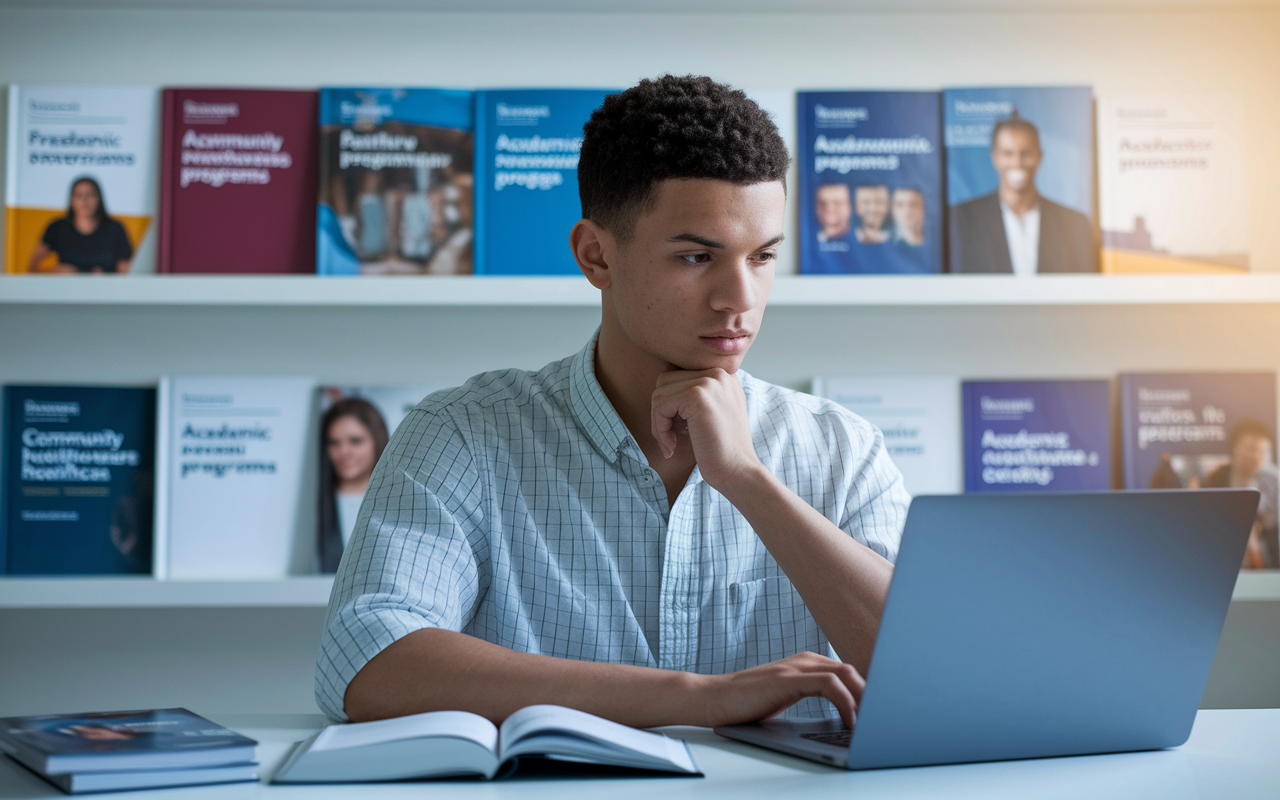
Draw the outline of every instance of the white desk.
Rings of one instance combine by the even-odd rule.
[[[855,799],[940,797],[997,800],[1001,798],[1109,798],[1167,800],[1222,798],[1272,800],[1280,796],[1280,709],[1201,711],[1188,744],[1169,751],[860,772],[847,772],[723,739],[702,728],[671,728],[667,732],[688,740],[706,779],[654,778],[637,779],[420,783],[311,786],[277,786],[238,784],[103,795],[115,799],[150,797],[154,800],[298,800],[314,798],[468,798],[574,799],[653,798],[768,798],[772,800],[801,796]],[[270,776],[291,745],[325,722],[320,716],[212,716],[215,720],[258,740],[263,774]],[[0,758],[0,800],[65,796],[6,758]]]

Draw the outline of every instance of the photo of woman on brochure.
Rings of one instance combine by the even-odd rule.
[[[321,572],[334,573],[351,536],[372,472],[390,437],[384,417],[371,402],[360,397],[342,397],[339,390],[329,389],[324,399],[332,403],[324,413],[320,424],[320,496],[318,540]]]
[[[52,254],[58,261],[51,271],[59,273],[127,273],[130,267],[134,251],[123,225],[109,216],[100,183],[92,176],[82,176],[75,179],[70,188],[67,213],[49,224],[30,256],[28,270],[33,273],[45,271],[40,268]]]
[[[363,498],[374,469],[392,434],[406,416],[429,394],[447,387],[450,383],[424,383],[410,386],[324,386],[320,388],[319,420],[316,430],[319,437],[319,499],[317,537],[319,568],[322,573],[334,573],[353,534]]]

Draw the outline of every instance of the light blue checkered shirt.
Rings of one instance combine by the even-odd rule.
[[[741,514],[695,470],[671,507],[664,486],[594,378],[594,337],[580,353],[534,373],[514,369],[478,375],[461,387],[427,397],[401,422],[375,470],[331,595],[316,671],[316,700],[328,716],[343,721],[344,690],[360,669],[386,646],[417,629],[444,627],[519,651],[573,659],[719,674],[752,667],[808,650],[831,655],[830,646],[798,594]],[[868,422],[827,400],[773,386],[739,371],[757,454],[772,473],[850,535],[887,559],[894,561],[909,499],[879,431]],[[833,716],[833,706],[812,697],[789,709],[787,716]]]

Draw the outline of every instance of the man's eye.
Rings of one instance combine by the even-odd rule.
[[[766,251],[757,254],[752,258],[759,262],[768,262],[776,259],[777,255],[776,251]]]
[[[681,259],[691,264],[699,264],[706,263],[711,260],[711,255],[708,253],[703,252],[679,256]]]

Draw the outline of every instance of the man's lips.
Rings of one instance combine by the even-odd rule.
[[[720,331],[712,334],[701,336],[700,339],[719,351],[728,354],[732,354],[745,351],[750,341],[750,333],[735,331]]]

